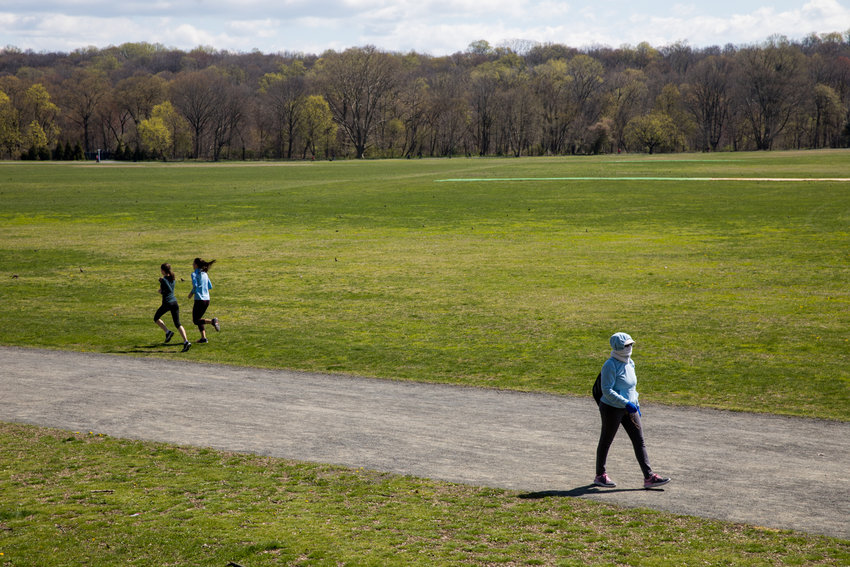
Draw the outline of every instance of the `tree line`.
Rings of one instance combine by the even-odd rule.
[[[7,47],[0,52],[0,154],[6,159],[77,159],[99,155],[121,159],[309,159],[343,157],[501,156],[590,154],[594,153],[765,150],[850,146],[850,31],[809,36],[798,42],[777,35],[755,45],[693,48],[683,42],[656,48],[644,42],[636,46],[575,48],[518,41],[494,47],[484,40],[471,43],[467,50],[446,56],[388,52],[369,45],[315,55],[295,53],[235,53],[204,47],[183,51],[145,42],[76,50],[70,53],[37,53]]]

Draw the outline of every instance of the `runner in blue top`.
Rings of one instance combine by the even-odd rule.
[[[217,331],[220,331],[220,324],[218,318],[206,319],[203,316],[208,308],[210,303],[210,296],[209,292],[213,286],[207,274],[209,268],[217,260],[205,261],[200,258],[195,258],[193,265],[194,271],[191,276],[193,287],[192,291],[187,295],[190,299],[194,297],[193,313],[193,324],[198,326],[201,336],[199,343],[207,343],[205,324],[212,324]]]
[[[642,430],[639,396],[636,387],[637,380],[633,361],[631,355],[635,341],[626,333],[618,332],[611,336],[609,342],[612,348],[611,356],[604,364],[601,371],[601,381],[602,395],[599,406],[602,423],[596,458],[596,476],[592,484],[603,487],[615,487],[616,485],[606,473],[606,464],[608,451],[621,424],[632,442],[634,452],[644,476],[644,488],[658,487],[669,483],[670,479],[659,476],[652,471],[649,461]]]
[[[166,312],[170,311],[175,326],[183,339],[184,343],[182,352],[186,352],[191,346],[188,340],[184,327],[181,325],[179,315],[179,307],[174,293],[175,281],[175,277],[172,271],[170,264],[164,262],[161,266],[162,277],[159,279],[160,287],[159,292],[162,296],[162,303],[160,307],[156,312],[154,316],[154,321],[165,333],[165,342],[168,343],[174,335],[173,331],[169,330],[161,318]]]

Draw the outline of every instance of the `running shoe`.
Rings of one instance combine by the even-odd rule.
[[[201,339],[197,341],[197,342],[201,344],[208,343],[208,342],[207,338],[201,338]]]
[[[169,331],[166,332],[165,337],[165,343],[171,342],[170,341],[174,335],[174,331],[169,330]]]
[[[191,343],[187,341],[187,342],[184,343],[183,348],[181,352],[185,352],[188,351],[191,346]]]
[[[611,488],[616,487],[616,483],[612,481],[606,472],[606,474],[596,476],[593,482],[594,485],[607,488]]]
[[[654,473],[650,477],[645,479],[644,484],[644,488],[648,489],[653,488],[659,487],[665,485],[671,481],[671,478],[662,477]]]
[[[216,317],[212,319],[212,323],[214,327],[217,332],[220,332],[220,325],[219,321],[217,317]]]

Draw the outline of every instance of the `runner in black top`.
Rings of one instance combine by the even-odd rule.
[[[165,342],[168,343],[174,335],[173,331],[169,330],[161,318],[166,312],[170,311],[174,323],[181,335],[184,342],[182,352],[186,352],[192,346],[188,340],[184,327],[181,325],[179,315],[179,307],[174,292],[175,282],[175,278],[172,272],[170,264],[164,262],[161,266],[162,277],[159,280],[160,287],[159,292],[162,296],[162,304],[156,312],[154,316],[154,321],[165,333]]]

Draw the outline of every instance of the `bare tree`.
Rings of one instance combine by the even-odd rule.
[[[466,90],[468,76],[462,69],[454,68],[435,77],[433,86],[429,93],[429,97],[426,114],[426,122],[429,133],[429,155],[436,155],[451,156],[458,152],[460,147],[470,119],[470,113],[467,101]]]
[[[493,62],[486,62],[475,68],[471,74],[470,89],[472,114],[475,122],[473,131],[475,143],[478,149],[479,155],[483,156],[490,153],[490,149],[492,130],[495,118],[495,102],[498,94],[499,72],[498,64]]]
[[[234,138],[239,132],[239,127],[245,113],[246,101],[248,97],[246,90],[242,87],[228,84],[223,81],[219,84],[220,92],[219,102],[215,106],[210,119],[210,131],[213,155],[213,161],[219,161],[223,149],[231,146]]]
[[[131,117],[136,126],[142,121],[150,118],[153,108],[165,100],[166,81],[160,77],[140,72],[128,78],[119,81],[115,90],[115,96],[120,105],[124,107]]]
[[[292,158],[298,126],[300,110],[308,94],[306,79],[306,69],[302,61],[296,61],[289,65],[281,65],[279,72],[264,75],[260,81],[260,90],[274,117],[276,125],[276,152],[278,157]],[[286,143],[285,153],[283,147],[284,139]]]
[[[332,52],[326,55],[319,66],[320,84],[335,120],[339,125],[344,135],[354,147],[358,159],[362,159],[371,143],[370,138],[381,116],[380,110],[386,98],[395,93],[398,73],[398,64],[396,59],[390,55],[377,50],[373,45],[360,48],[351,48],[339,54]]]
[[[421,133],[426,121],[426,114],[429,86],[425,78],[408,75],[405,79],[403,86],[399,93],[398,102],[398,115],[403,118],[405,142],[401,154],[409,157],[418,152],[421,145]]]
[[[801,52],[792,48],[782,37],[768,42],[763,46],[747,48],[739,52],[738,101],[742,115],[756,148],[760,150],[769,150],[788,123],[803,97],[804,89],[804,78]]]
[[[536,117],[540,114],[538,100],[531,88],[528,74],[525,71],[510,67],[501,77],[500,100],[499,108],[501,116],[500,122],[504,133],[504,153],[510,152],[514,157],[518,157],[530,149],[532,137],[536,132]]]
[[[100,72],[86,69],[80,69],[62,83],[63,102],[70,120],[82,128],[83,134],[83,150],[88,153],[92,151],[91,140],[92,120],[98,110],[98,106],[103,102],[111,90],[111,86],[104,75]]]
[[[646,76],[642,71],[635,69],[626,69],[613,77],[611,89],[608,96],[608,106],[607,113],[611,120],[612,135],[617,149],[625,148],[624,132],[627,125],[632,118],[643,113],[648,95],[648,89],[646,85]]]
[[[603,74],[604,70],[601,63],[584,54],[573,57],[567,64],[565,69],[567,81],[565,85],[565,93],[570,110],[571,133],[572,143],[571,153],[575,153],[578,148],[583,148],[590,129],[601,117],[602,107],[600,94],[604,85]]]
[[[565,93],[567,80],[567,63],[562,59],[551,59],[533,68],[533,88],[540,102],[541,140],[543,151],[549,154],[560,154],[564,146],[569,120],[569,109]]]
[[[711,56],[701,61],[691,68],[687,76],[688,82],[685,87],[684,99],[686,107],[697,123],[700,149],[717,151],[729,114],[730,101],[729,86],[731,71],[731,61],[721,56]]]
[[[193,148],[192,157],[197,158],[201,157],[201,149],[210,124],[222,102],[222,92],[223,80],[214,70],[188,72],[179,75],[171,85],[170,90],[171,99],[175,107],[189,123],[193,136]]]

